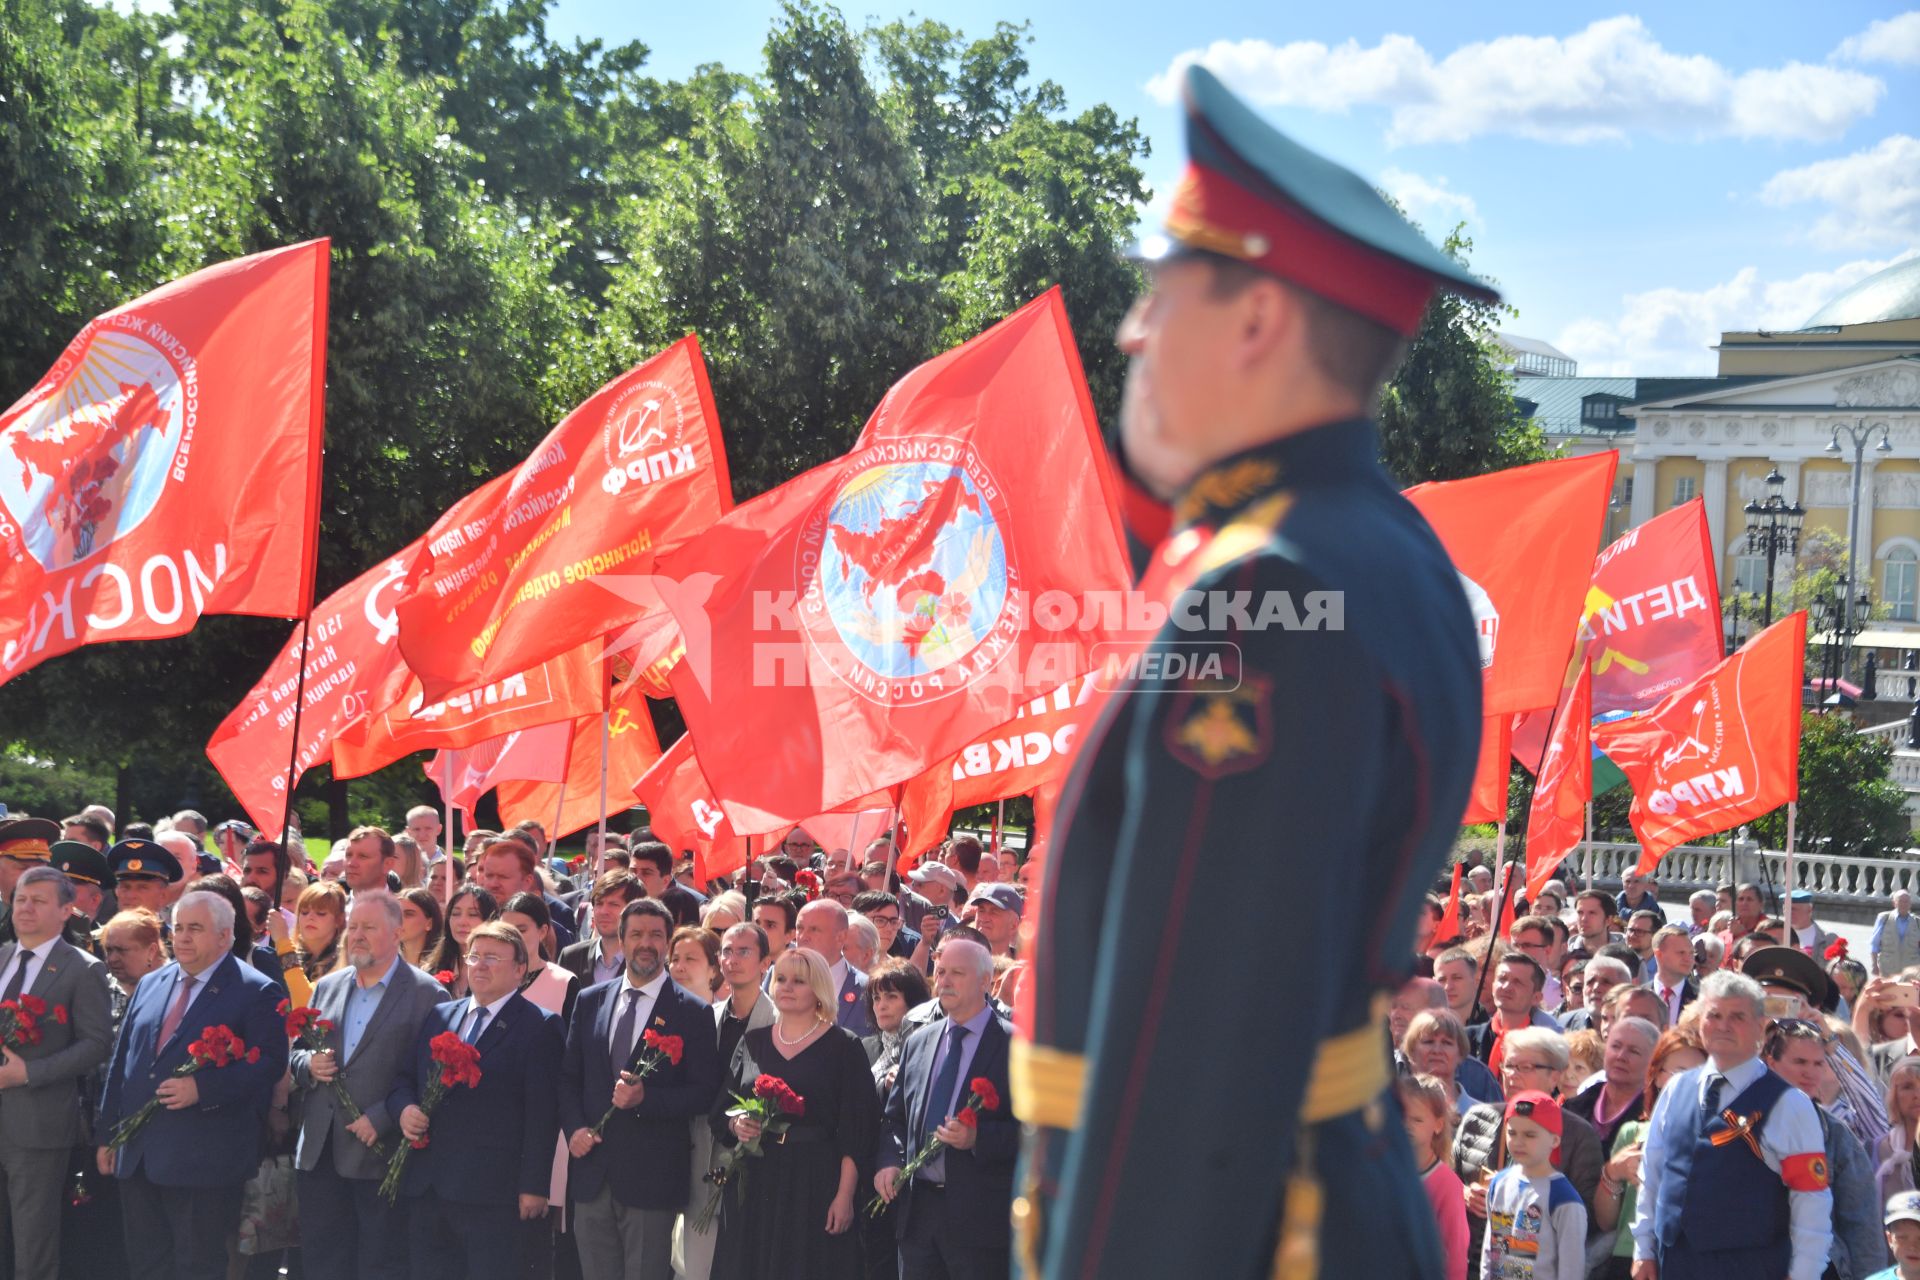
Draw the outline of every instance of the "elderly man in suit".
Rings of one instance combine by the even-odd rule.
[[[162,1107],[142,1130],[118,1149],[97,1147],[99,1169],[118,1178],[129,1274],[137,1280],[224,1280],[227,1272],[227,1237],[237,1226],[244,1184],[257,1171],[271,1094],[287,1065],[287,1036],[277,1006],[286,993],[278,983],[232,956],[233,908],[223,897],[209,892],[189,892],[174,906],[174,961],[143,979],[120,1026],[96,1124],[96,1142],[156,1097]],[[180,1076],[175,1071],[189,1060],[189,1045],[214,1025],[227,1027],[261,1056]]]
[[[970,940],[947,940],[935,961],[933,985],[945,1017],[911,1033],[902,1051],[900,1069],[885,1105],[875,1180],[877,1193],[900,1206],[896,1224],[902,1280],[996,1280],[1009,1274],[1011,1233],[1008,1212],[1020,1139],[1018,1125],[1009,1106],[1008,1064],[1011,1026],[986,1003],[994,962],[986,946]],[[954,1119],[968,1101],[972,1079],[988,1079],[998,1094],[999,1107],[981,1112],[973,1125]],[[929,1138],[938,1138],[946,1148],[903,1185],[899,1174]]]
[[[716,1043],[709,1003],[672,982],[665,969],[675,916],[658,900],[644,897],[625,906],[618,926],[627,967],[620,980],[590,987],[575,1004],[559,1081],[559,1119],[572,1157],[568,1179],[576,1212],[574,1232],[584,1276],[633,1280],[670,1280],[673,1215],[687,1206],[691,1174],[689,1122],[709,1112],[720,1084]],[[681,1061],[662,1063],[642,1078],[638,1072],[648,1030],[682,1040]],[[617,1110],[600,1134],[592,1129],[611,1106]]]
[[[867,985],[866,974],[853,967],[844,958],[848,921],[846,908],[837,902],[823,898],[807,904],[798,914],[795,934],[797,945],[816,951],[828,961],[837,993],[836,1024],[858,1037],[870,1036],[875,1030],[865,993]]]
[[[1805,889],[1795,889],[1789,894],[1788,911],[1788,925],[1786,943],[1807,953],[1824,966],[1826,962],[1826,950],[1833,943],[1835,935],[1818,924],[1814,918],[1814,903],[1812,893]]]
[[[305,1274],[313,1280],[368,1278],[375,1280],[403,1280],[408,1270],[404,1206],[388,1204],[377,1192],[398,1133],[397,1119],[386,1105],[396,1077],[408,1065],[424,1018],[447,997],[443,986],[399,957],[400,903],[390,892],[368,889],[354,896],[343,937],[347,967],[324,976],[314,988],[314,1007],[331,1027],[319,1052],[295,1046],[290,1063],[294,1084],[302,1090],[301,1125],[296,1152]],[[337,1096],[337,1086],[343,1084],[359,1114],[351,1118]]]
[[[1876,917],[1869,943],[1869,966],[1872,977],[1896,976],[1906,967],[1920,962],[1920,923],[1912,916],[1912,896],[1903,888],[1892,895],[1893,910],[1880,913]]]
[[[0,1222],[12,1243],[12,1275],[19,1280],[54,1280],[60,1269],[60,1218],[68,1161],[83,1132],[78,1081],[105,1059],[111,1047],[112,1023],[106,971],[102,963],[60,937],[75,898],[72,883],[52,867],[32,867],[16,882],[11,906],[17,941],[0,946],[0,1001],[32,996],[43,1002],[46,1012],[38,1020],[40,1040],[0,1059]]]
[[[416,1280],[516,1280],[520,1263],[520,1223],[545,1216],[558,1131],[555,1085],[565,1046],[559,1019],[517,993],[529,963],[525,941],[513,927],[492,920],[476,927],[468,939],[469,998],[436,1006],[422,1021],[408,1066],[397,1075],[386,1104],[408,1142],[430,1141],[409,1160],[402,1191],[408,1201],[410,1274]],[[434,1073],[431,1039],[449,1030],[479,1049],[480,1083],[449,1090],[431,1117],[419,1104]]]

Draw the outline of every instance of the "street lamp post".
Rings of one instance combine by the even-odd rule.
[[[1739,627],[1742,601],[1741,593],[1736,589],[1731,600],[1731,623],[1726,648],[1726,656],[1731,656],[1740,646],[1740,631]]]
[[[1877,454],[1892,453],[1888,429],[1884,424],[1870,430],[1865,424],[1863,417],[1851,426],[1836,423],[1825,453],[1838,457],[1844,455],[1840,440],[1843,431],[1853,448],[1853,470],[1848,532],[1848,552],[1847,581],[1857,580],[1858,526],[1864,455],[1877,430],[1880,439],[1873,447]],[[1851,636],[1859,632],[1853,625],[1855,621],[1854,599],[1850,594],[1847,598],[1846,623],[1847,647],[1851,645]],[[1843,653],[1841,661],[1845,662],[1847,656]],[[1861,600],[1867,599],[1862,591]]]
[[[1775,467],[1765,478],[1767,498],[1748,502],[1744,509],[1748,518],[1747,545],[1750,554],[1764,555],[1766,563],[1763,627],[1771,626],[1776,559],[1782,552],[1790,558],[1796,555],[1801,527],[1807,511],[1796,501],[1790,504],[1784,498],[1785,477]]]

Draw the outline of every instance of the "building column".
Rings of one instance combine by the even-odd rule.
[[[1860,490],[1857,520],[1850,515],[1850,597],[1857,597],[1863,581],[1871,583],[1873,571],[1873,517],[1875,509],[1874,478],[1879,458],[1869,451],[1859,464]]]
[[[1728,552],[1726,540],[1727,482],[1728,463],[1724,460],[1705,460],[1702,487],[1710,544],[1716,557],[1716,578],[1724,576],[1725,558]]]
[[[1658,458],[1637,449],[1628,457],[1633,466],[1633,489],[1630,510],[1630,527],[1637,527],[1652,519],[1655,512]]]

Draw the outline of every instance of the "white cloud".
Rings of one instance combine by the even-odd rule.
[[[1874,148],[1776,173],[1762,188],[1761,199],[1778,207],[1810,202],[1830,207],[1809,231],[1814,242],[1827,246],[1858,247],[1903,243],[1920,235],[1920,138],[1898,134],[1885,138]]]
[[[1873,22],[1862,32],[1846,39],[1835,51],[1834,58],[1863,62],[1887,63],[1898,65],[1920,65],[1920,9]]]
[[[1279,45],[1263,40],[1223,41],[1178,55],[1166,71],[1148,81],[1147,91],[1164,104],[1176,100],[1183,68],[1197,60],[1255,103],[1343,113],[1359,105],[1391,108],[1390,144],[1458,142],[1493,133],[1568,144],[1621,140],[1633,135],[1824,140],[1839,137],[1852,122],[1872,113],[1886,88],[1881,81],[1860,71],[1799,63],[1735,72],[1703,54],[1677,54],[1662,48],[1636,16],[1602,19],[1567,37],[1509,35],[1461,46],[1438,60],[1410,36],[1388,35],[1370,47],[1351,40],[1334,47],[1308,40]]]
[[[1442,238],[1458,223],[1463,221],[1479,225],[1480,217],[1475,200],[1469,194],[1453,190],[1444,176],[1431,178],[1396,168],[1388,168],[1379,175],[1378,185],[1397,201],[1409,216],[1435,238]]]
[[[1611,318],[1583,317],[1564,328],[1553,344],[1578,359],[1582,376],[1710,375],[1716,371],[1717,357],[1712,348],[1726,331],[1797,329],[1826,301],[1863,278],[1920,252],[1912,248],[1885,260],[1855,260],[1832,270],[1811,272],[1786,280],[1764,281],[1755,267],[1744,267],[1731,279],[1698,291],[1664,287],[1622,297],[1618,314]]]

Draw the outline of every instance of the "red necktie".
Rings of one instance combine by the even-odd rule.
[[[178,996],[164,1018],[156,1048],[163,1049],[171,1040],[177,1032],[184,1017],[190,1001],[195,979],[182,971],[179,980]]]

